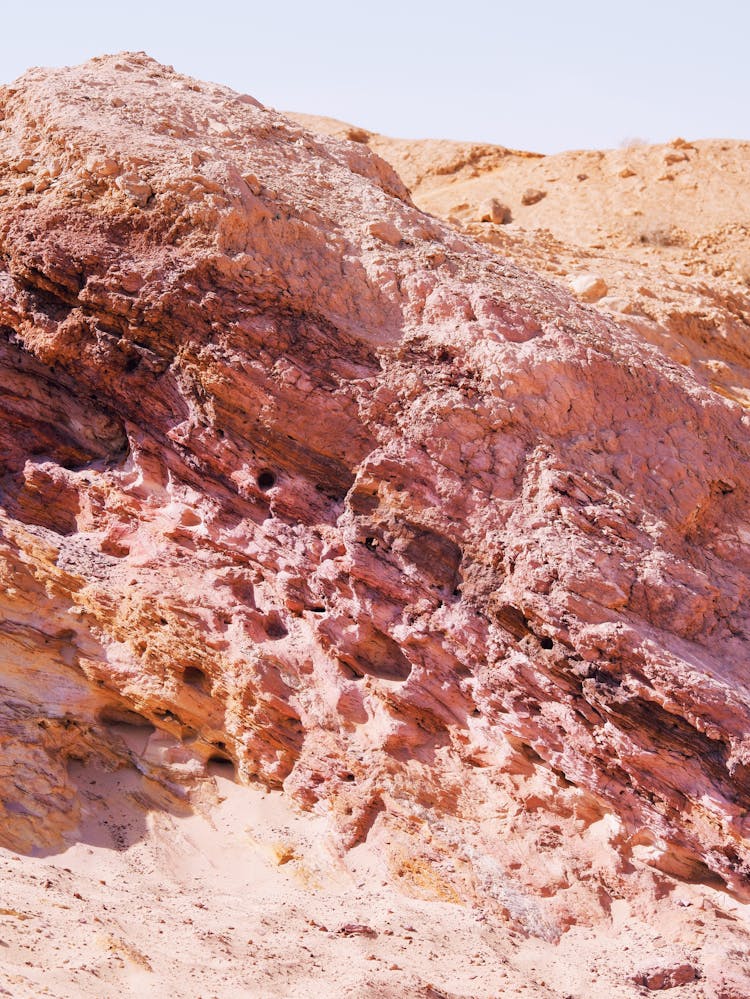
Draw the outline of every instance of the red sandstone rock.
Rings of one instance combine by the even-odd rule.
[[[416,210],[396,173],[361,144],[318,137],[231,90],[190,80],[137,54],[97,59],[76,70],[31,71],[0,98],[0,403],[3,752],[15,765],[1,774],[2,843],[16,850],[52,849],[75,830],[81,807],[69,775],[76,760],[133,766],[178,800],[219,760],[232,761],[242,781],[259,780],[330,816],[345,847],[380,836],[396,878],[451,903],[466,898],[544,940],[556,940],[571,923],[571,875],[562,861],[522,867],[507,832],[518,821],[539,836],[538,851],[562,858],[562,820],[580,837],[578,864],[596,850],[748,896],[749,704],[744,672],[748,651],[747,414],[641,340],[635,331],[577,305],[567,293]]]
[[[641,985],[650,991],[657,991],[666,990],[686,985],[696,980],[698,976],[695,968],[687,962],[671,968],[662,968],[641,973],[634,980],[636,984]]]

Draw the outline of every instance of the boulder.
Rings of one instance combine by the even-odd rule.
[[[527,188],[524,192],[521,198],[522,205],[529,206],[536,204],[546,197],[546,191],[534,188]]]
[[[510,222],[512,217],[510,208],[505,204],[496,198],[491,198],[481,204],[478,210],[478,220],[481,222],[491,222],[495,224],[506,224]]]
[[[598,301],[608,294],[608,287],[604,279],[599,275],[588,273],[582,273],[574,276],[569,279],[569,285],[574,294],[579,300],[589,303]]]

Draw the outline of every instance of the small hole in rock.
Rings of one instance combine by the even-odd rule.
[[[179,717],[171,711],[167,709],[159,709],[154,714],[160,719],[167,722],[174,722],[181,725],[182,723]]]
[[[554,647],[554,643],[552,639],[548,637],[543,637],[540,641],[540,645],[542,649],[550,650]]]
[[[190,666],[185,668],[183,675],[184,682],[190,686],[195,687],[202,690],[206,689],[208,683],[206,674],[199,668]]]
[[[344,774],[342,779],[347,782],[354,782],[355,780],[355,775],[352,773],[348,773]]]
[[[365,545],[369,550],[374,551],[378,547],[378,543],[376,539],[371,536],[365,537]]]
[[[274,640],[280,640],[287,636],[288,632],[280,616],[277,612],[272,612],[267,616],[265,624],[265,630],[269,639]]]
[[[262,470],[257,477],[257,486],[263,491],[268,491],[276,484],[276,476],[269,470]]]

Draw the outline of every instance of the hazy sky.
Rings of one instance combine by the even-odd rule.
[[[334,0],[235,2],[231,0],[118,0],[15,3],[3,2],[0,26],[0,81],[9,82],[31,65],[71,65],[107,51],[142,50],[185,73],[229,85],[275,107],[334,116],[390,135],[483,140],[546,152],[568,148],[617,146],[629,138],[664,141],[677,136],[750,138],[750,3],[746,0],[598,0],[519,0],[515,2],[392,0],[369,2]]]

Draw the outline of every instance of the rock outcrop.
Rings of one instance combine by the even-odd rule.
[[[646,342],[637,329],[577,303],[564,288],[522,269],[416,207],[395,171],[362,144],[312,133],[241,95],[183,77],[139,54],[95,59],[78,70],[32,71],[0,93],[0,486],[2,845],[19,852],[55,851],[76,836],[82,806],[73,775],[80,766],[135,767],[152,807],[185,807],[209,767],[234,768],[241,782],[257,781],[330,818],[342,849],[377,841],[406,890],[475,904],[542,940],[558,940],[599,889],[605,866],[611,883],[653,868],[750,899],[747,810],[750,803],[749,629],[748,413]],[[514,851],[518,829],[532,830],[543,862],[525,868]]]

